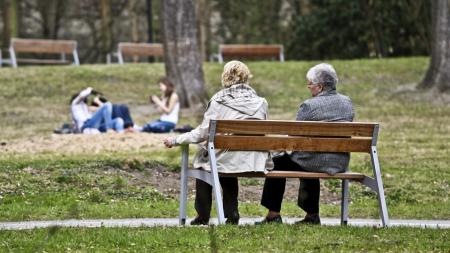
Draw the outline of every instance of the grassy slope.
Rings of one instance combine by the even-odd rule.
[[[420,92],[394,93],[399,86],[417,83],[422,77],[428,62],[426,58],[400,58],[402,59],[331,61],[338,71],[341,81],[338,91],[351,97],[355,106],[358,121],[376,121],[381,123],[382,129],[379,142],[379,153],[383,170],[390,215],[397,218],[450,218],[449,185],[450,171],[448,167],[450,163],[450,107],[426,102]],[[127,183],[128,179],[120,173],[131,160],[141,164],[152,163],[148,159],[157,160],[172,168],[177,168],[178,151],[162,150],[147,154],[126,151],[68,157],[56,153],[32,155],[0,155],[0,187],[2,202],[0,206],[0,220],[108,217],[176,217],[176,200],[166,198],[149,187],[135,187]],[[117,66],[48,67],[9,69],[0,69],[0,114],[1,142],[38,135],[47,136],[52,129],[68,119],[68,96],[84,87],[91,86],[104,92],[113,102],[130,104],[132,110],[146,104],[148,94],[157,92],[157,86],[153,83],[165,72],[162,64]],[[289,62],[283,63],[260,62],[249,64],[254,76],[252,83],[256,90],[269,100],[271,119],[293,119],[299,103],[309,96],[305,83],[305,72],[316,62]],[[378,217],[375,195],[356,185],[352,185],[351,193],[353,200],[349,215],[359,217]],[[221,64],[205,64],[205,71],[209,95],[220,88]],[[354,171],[367,171],[367,166],[370,162],[367,156],[353,155],[351,165]],[[243,215],[263,215],[264,211],[257,203],[243,203],[240,208]],[[339,208],[335,203],[322,204],[322,215],[337,217]],[[283,210],[286,215],[297,216],[302,215],[291,201],[285,204]],[[141,124],[154,115],[145,113],[134,115],[137,122]],[[332,191],[339,191],[339,182],[325,181],[326,186]],[[180,123],[195,123],[195,119],[184,117]]]

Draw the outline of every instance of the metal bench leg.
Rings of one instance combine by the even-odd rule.
[[[209,144],[209,151],[211,170],[211,178],[215,200],[218,218],[218,225],[225,224],[224,212],[223,207],[223,203],[222,199],[220,182],[219,180],[215,153],[213,144]]]
[[[185,225],[186,221],[186,214],[187,194],[188,172],[188,166],[189,146],[187,145],[183,146],[182,147],[182,158],[181,179],[180,197],[179,218],[179,224],[181,225]]]
[[[388,227],[389,225],[389,221],[387,208],[382,180],[381,175],[381,171],[379,163],[377,154],[377,150],[375,146],[373,146],[371,150],[371,158],[373,170],[377,188],[377,192],[380,211],[381,218],[383,227]]]
[[[13,68],[17,68],[18,67],[17,62],[16,55],[13,47],[11,46],[10,45],[9,51],[11,64]]]
[[[347,225],[348,221],[348,214],[349,196],[349,180],[345,179],[343,179],[342,182],[342,188],[341,207],[341,225]]]

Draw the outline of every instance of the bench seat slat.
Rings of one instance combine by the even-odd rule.
[[[378,124],[370,123],[335,122],[287,121],[265,120],[264,121],[258,120],[226,120],[224,121],[218,120],[217,123],[216,133],[252,134],[256,135],[261,134],[297,135],[308,136],[336,136],[346,137],[351,136],[372,137],[374,128]]]
[[[253,150],[258,151],[274,150],[281,151],[305,151],[328,152],[370,152],[372,143],[371,139],[336,138],[321,138],[290,136],[283,137],[261,136],[244,136],[222,135],[216,135],[214,143],[216,149],[240,150],[242,151],[246,150],[251,151]]]
[[[324,179],[349,179],[359,181],[364,179],[365,175],[360,173],[352,172],[338,173],[332,176],[325,173],[312,172],[294,171],[271,171],[266,174],[261,172],[256,172],[234,173],[219,173],[220,176],[227,177],[252,177],[256,178],[260,177],[273,178],[306,178],[317,179],[315,178]]]

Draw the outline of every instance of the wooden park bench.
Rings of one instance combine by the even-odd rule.
[[[260,58],[277,59],[281,62],[284,62],[284,50],[282,45],[271,45],[249,44],[223,44],[219,45],[219,49],[218,58],[219,63],[223,63],[224,59],[237,59]]]
[[[124,64],[124,57],[137,57],[141,56],[154,57],[163,57],[164,54],[163,45],[159,43],[136,43],[122,42],[118,44],[118,50],[116,54],[118,61],[119,64]]]
[[[348,218],[349,194],[349,180],[361,183],[377,193],[382,224],[385,228],[389,225],[388,212],[385,199],[380,168],[377,151],[377,142],[379,127],[378,123],[340,122],[285,121],[253,120],[211,120],[209,128],[208,151],[210,159],[211,172],[197,169],[188,169],[189,151],[189,145],[182,145],[182,159],[179,220],[181,226],[186,222],[187,185],[188,177],[196,178],[204,181],[213,186],[213,194],[215,198],[219,224],[224,224],[225,220],[219,180],[219,176],[238,177],[302,178],[335,179],[342,179],[341,220],[342,225],[347,224]],[[236,151],[301,151],[324,152],[361,152],[370,154],[373,173],[373,178],[360,173],[348,171],[344,173],[338,173],[332,176],[324,173],[293,171],[271,171],[266,174],[262,173],[252,172],[230,174],[218,173],[214,149],[224,149]]]
[[[19,63],[36,64],[50,64],[54,65],[65,64],[69,64],[80,65],[77,50],[77,42],[73,40],[57,40],[35,39],[25,39],[13,38],[10,43],[9,52],[10,56],[10,60],[5,62],[11,64],[15,68],[17,68]],[[28,53],[51,54],[60,54],[60,59],[47,59],[25,58],[19,58],[18,55],[20,53]],[[72,55],[72,61],[66,60],[66,55],[70,54]]]

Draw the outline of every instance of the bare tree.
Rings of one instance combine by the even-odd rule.
[[[202,66],[202,62],[197,33],[198,33],[196,19],[195,0],[161,0],[161,14],[164,49],[164,56],[166,72],[168,77],[177,87],[179,93],[182,106],[187,107],[195,107],[204,105],[206,102],[206,94],[204,86],[204,76]]]
[[[419,84],[419,88],[428,89],[436,89],[439,91],[450,91],[450,24],[449,5],[448,0],[432,0],[432,33],[431,56],[430,65],[423,81]]]
[[[3,0],[1,3],[2,15],[3,23],[2,46],[5,47],[8,45],[11,37],[16,37],[18,36],[19,26],[19,0]]]
[[[112,49],[112,30],[111,28],[112,24],[111,9],[111,5],[110,0],[101,0],[100,2],[101,20],[101,45],[102,57],[106,56]]]
[[[37,8],[41,16],[41,22],[40,22],[42,26],[43,38],[54,39],[58,39],[58,31],[60,28],[60,24],[64,14],[65,8],[65,3],[61,0],[49,0],[45,1],[37,1]]]
[[[212,34],[211,33],[211,25],[212,5],[211,0],[197,0],[197,7],[196,5],[198,16],[197,14],[198,30],[199,28],[198,36],[200,44],[200,49],[201,55],[203,60],[208,60],[208,57],[211,53],[211,42],[210,44]]]

